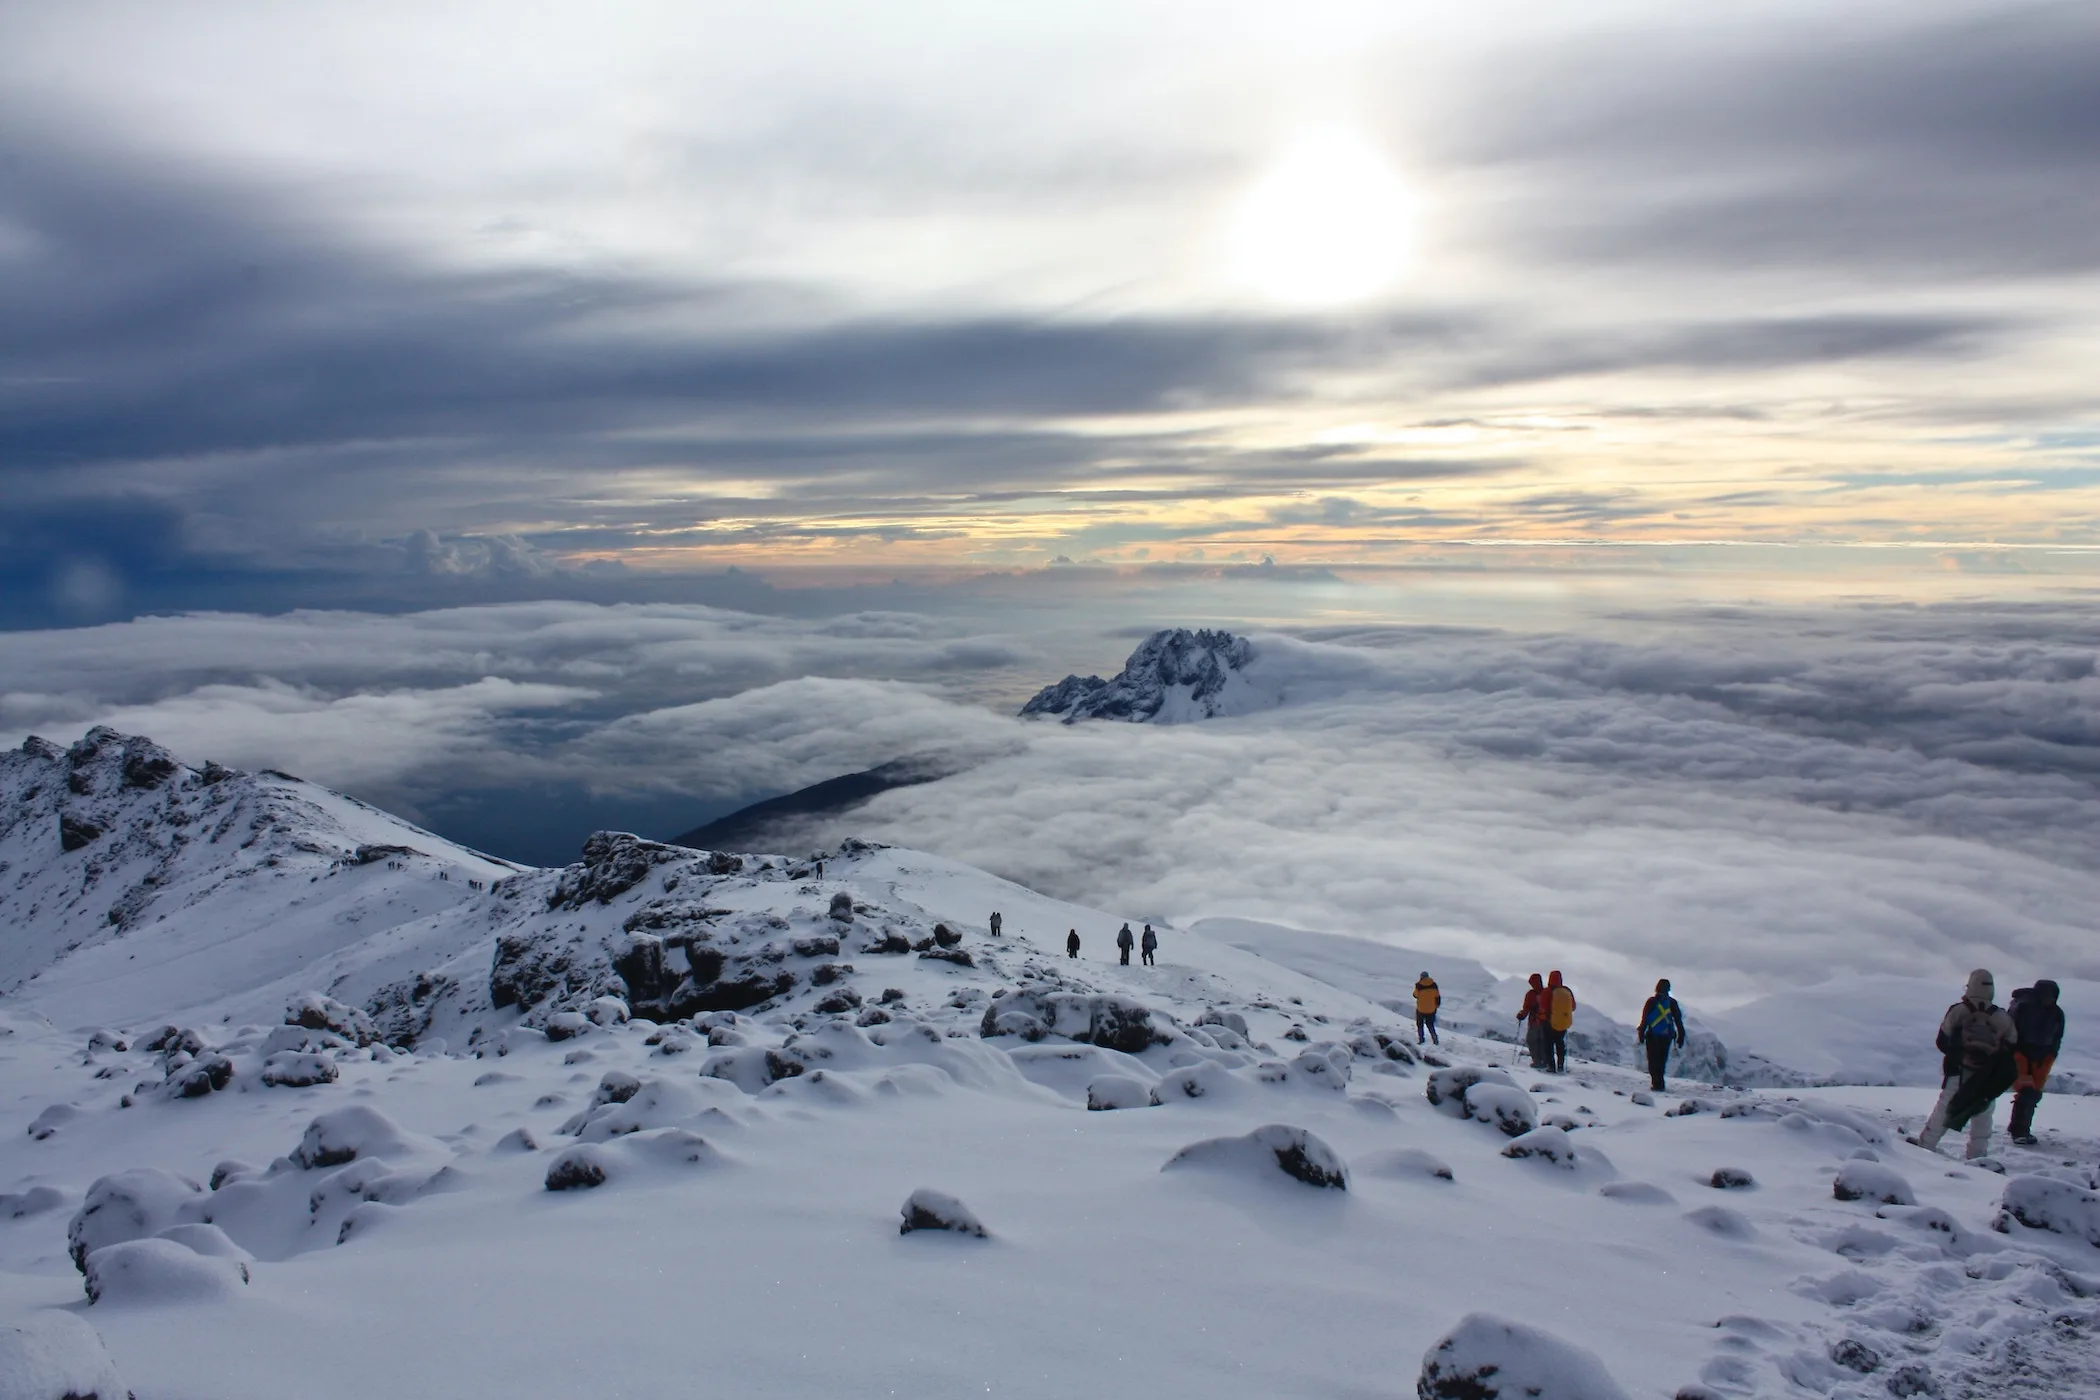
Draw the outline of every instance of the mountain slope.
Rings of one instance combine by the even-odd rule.
[[[1022,716],[1057,716],[1067,725],[1086,718],[1167,723],[1214,717],[1245,705],[1252,697],[1243,673],[1255,653],[1249,641],[1222,630],[1174,628],[1153,633],[1132,652],[1123,669],[1113,678],[1071,675],[1035,695],[1019,710]]]
[[[266,983],[381,928],[455,907],[516,867],[466,850],[369,806],[283,773],[242,773],[211,763],[193,769],[150,740],[98,727],[66,750],[35,737],[0,758],[0,997],[32,996],[42,1011],[67,1025],[180,1012],[235,989]]]

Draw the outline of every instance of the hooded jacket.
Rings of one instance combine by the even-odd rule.
[[[2064,1014],[2058,1004],[2060,989],[2055,980],[2041,979],[2031,987],[2015,991],[2010,999],[2009,1012],[2015,1028],[2017,1050],[2032,1060],[2052,1058],[2059,1052],[2065,1027]]]
[[[1976,1074],[2001,1057],[2008,1063],[2018,1037],[2011,1015],[1994,1004],[1995,981],[1989,971],[1979,968],[1970,974],[1962,999],[1950,1006],[1943,1018],[1935,1043],[1943,1056],[1943,1072],[1947,1077]]]
[[[1529,988],[1524,997],[1517,1019],[1536,1026],[1543,1024],[1549,1012],[1548,998],[1541,976],[1535,972],[1529,976]]]
[[[1554,971],[1549,974],[1547,990],[1548,996],[1548,1023],[1555,1032],[1564,1032],[1570,1028],[1577,1003],[1571,989],[1564,985],[1560,971]]]
[[[1127,923],[1122,926],[1117,936],[1116,941],[1118,947],[1126,950],[1134,946],[1134,937]]]
[[[1414,986],[1414,996],[1416,1012],[1420,1015],[1430,1015],[1436,1013],[1440,1005],[1440,990],[1436,982],[1425,973]]]

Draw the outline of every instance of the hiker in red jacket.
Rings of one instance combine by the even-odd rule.
[[[1535,1070],[1550,1067],[1550,1041],[1548,1027],[1550,1012],[1550,999],[1540,974],[1534,973],[1529,976],[1529,989],[1526,993],[1517,1020],[1525,1025],[1525,1044]]]

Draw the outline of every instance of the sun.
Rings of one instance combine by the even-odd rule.
[[[1403,270],[1412,252],[1413,199],[1377,149],[1359,134],[1345,128],[1316,128],[1299,133],[1268,172],[1240,199],[1229,232],[1229,262],[1234,279],[1277,301],[1300,306],[1333,305],[1362,300],[1387,289]]]

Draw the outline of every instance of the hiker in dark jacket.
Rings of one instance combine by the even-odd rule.
[[[1671,983],[1667,978],[1657,981],[1655,993],[1645,1002],[1637,1028],[1637,1044],[1644,1047],[1652,1087],[1656,1092],[1665,1090],[1665,1073],[1672,1045],[1680,1049],[1685,1045],[1686,1032],[1681,1009],[1671,994]]]
[[[1440,988],[1425,969],[1414,986],[1415,1020],[1419,1045],[1424,1042],[1425,1036],[1430,1043],[1441,1044],[1437,1038],[1436,1019],[1441,999]]]
[[[1548,1045],[1551,1061],[1549,1067],[1557,1073],[1566,1073],[1566,1037],[1571,1025],[1577,1002],[1571,989],[1565,985],[1561,971],[1556,970],[1549,973],[1547,986],[1548,1008]]]
[[[1148,922],[1143,928],[1140,944],[1143,965],[1155,965],[1154,956],[1158,946],[1158,937]]]
[[[2017,1033],[2010,1016],[1994,1003],[1995,983],[1990,971],[1978,968],[1969,975],[1962,999],[1951,1005],[1943,1019],[1935,1042],[1943,1056],[1943,1091],[1915,1144],[1933,1151],[1946,1132],[1968,1127],[1966,1158],[1973,1160],[1987,1155],[1993,1107],[1997,1098],[2010,1088],[2017,1074],[2014,1057]]]
[[[1003,922],[1001,912],[993,911],[989,918],[989,928],[991,936],[996,939],[1001,936]]]
[[[2043,978],[2030,987],[2013,992],[2008,1009],[2016,1031],[2014,1097],[2009,1129],[2013,1142],[2023,1146],[2037,1145],[2031,1126],[2065,1030],[2065,1016],[2058,1004],[2060,988],[2055,981]]]
[[[1080,953],[1081,941],[1076,929],[1068,930],[1066,945],[1068,958],[1077,959]]]
[[[1132,931],[1126,921],[1122,926],[1117,936],[1116,942],[1120,953],[1120,964],[1128,966],[1130,955],[1135,941]]]

